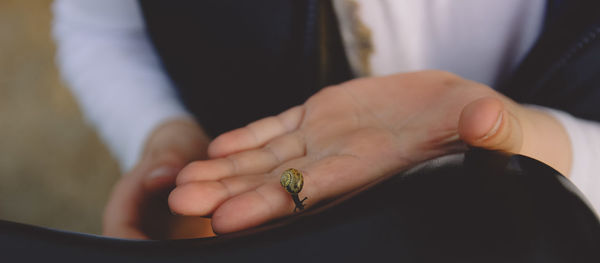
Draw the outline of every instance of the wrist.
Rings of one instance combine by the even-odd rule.
[[[549,113],[547,109],[538,106],[530,105],[519,107],[521,123],[523,134],[523,144],[518,154],[525,155],[539,160],[549,165],[566,176],[569,176],[572,162],[572,151],[571,142],[568,134],[564,126],[553,115]]]

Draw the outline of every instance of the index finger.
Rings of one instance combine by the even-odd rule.
[[[284,134],[297,129],[303,118],[304,110],[304,106],[297,106],[287,110],[276,116],[267,117],[251,123],[246,126],[223,134],[214,139],[208,147],[208,154],[210,158],[218,158],[242,151],[259,147],[265,144],[269,141]]]

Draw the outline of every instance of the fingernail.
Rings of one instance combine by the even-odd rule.
[[[182,214],[177,213],[170,209],[169,210],[171,214],[171,215],[176,216],[182,216]]]
[[[495,123],[494,124],[491,130],[486,133],[483,137],[479,139],[479,141],[483,141],[496,134],[502,122],[503,116],[503,112],[500,112]]]
[[[153,179],[153,178],[166,177],[174,176],[176,175],[178,171],[174,168],[169,166],[163,166],[153,170],[153,171],[148,174],[148,178]]]

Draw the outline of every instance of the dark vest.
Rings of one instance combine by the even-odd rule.
[[[352,78],[345,59],[331,7],[328,2],[318,1],[270,0],[248,1],[222,0],[198,1],[161,1],[141,0],[141,4],[149,35],[162,61],[163,65],[179,91],[180,98],[210,135],[215,135],[245,125],[255,120],[281,112],[293,106],[301,104],[322,86],[343,81]],[[323,34],[334,36],[331,41],[324,42]],[[326,55],[322,50],[331,50]],[[319,26],[325,22],[327,27]],[[327,77],[322,73],[327,71]]]
[[[140,0],[149,35],[163,63],[165,69],[175,84],[184,103],[211,135],[217,135],[263,117],[276,114],[288,108],[302,103],[323,86],[338,83],[352,78],[343,50],[332,7],[328,1],[308,0],[265,0],[245,1],[223,0],[197,1],[168,1]],[[600,121],[600,11],[600,3],[596,1],[574,0],[549,0],[547,4],[545,25],[541,36],[516,71],[495,88],[518,102],[535,104],[564,110],[579,117]]]
[[[600,2],[583,0],[548,0],[545,25],[541,35],[532,49],[516,71],[503,85],[499,87],[499,91],[519,102],[546,106],[562,110],[581,118],[600,121]]]

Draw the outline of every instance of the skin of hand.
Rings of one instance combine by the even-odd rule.
[[[146,141],[142,156],[134,168],[120,179],[115,186],[105,209],[103,221],[104,235],[121,238],[142,239],[159,239],[196,237],[212,235],[209,219],[203,218],[178,216],[171,213],[168,207],[167,200],[168,195],[175,185],[175,177],[185,165],[192,161],[206,159],[206,153],[209,140],[203,131],[193,120],[183,118],[168,121],[156,128]]]
[[[299,196],[308,198],[304,204],[308,207],[372,185],[424,161],[440,156],[466,150],[470,145],[533,156],[568,174],[570,163],[570,152],[566,150],[557,155],[555,149],[571,149],[566,132],[558,122],[544,113],[521,106],[484,85],[442,71],[423,71],[388,76],[359,79],[323,89],[305,102],[278,115],[262,119],[217,137],[208,147],[209,160],[193,162],[184,168],[176,179],[177,186],[169,195],[169,205],[173,211],[183,215],[212,216],[213,230],[217,233],[228,233],[256,226],[272,220],[293,214],[295,205],[290,195],[280,186],[279,179],[282,172],[291,167],[301,171],[304,177],[304,187]]]

